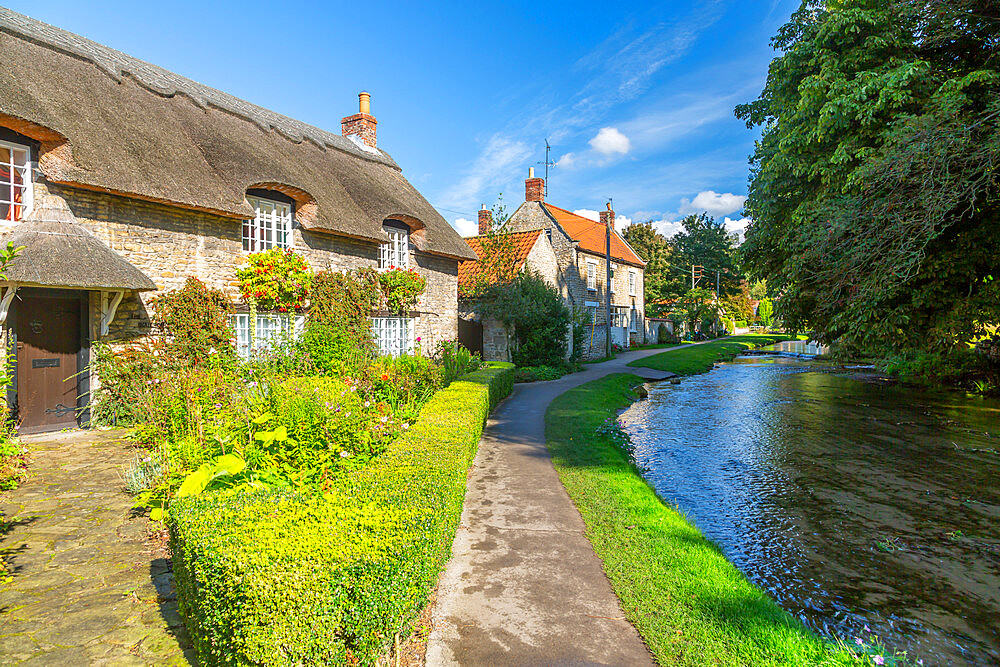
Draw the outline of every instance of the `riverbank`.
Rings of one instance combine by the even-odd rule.
[[[682,350],[673,349],[669,353],[664,353],[632,361],[628,365],[632,367],[646,367],[682,375],[691,375],[701,373],[711,369],[715,363],[730,360],[745,350],[768,345],[784,340],[790,340],[792,336],[776,334],[748,334],[728,337],[697,345],[689,346]]]
[[[614,416],[638,397],[633,389],[643,381],[636,375],[621,373],[604,377],[563,393],[552,402],[545,415],[545,437],[558,475],[584,520],[587,535],[627,616],[660,664],[807,665],[873,664],[874,654],[859,655],[846,646],[831,643],[810,631],[744,577],[707,538],[677,511],[664,503],[615,444],[625,442],[625,435],[615,427]],[[635,360],[629,364],[687,375],[710,369],[715,362],[735,356],[739,351],[778,339],[773,336],[739,336]],[[886,665],[895,662],[891,656],[885,656]]]

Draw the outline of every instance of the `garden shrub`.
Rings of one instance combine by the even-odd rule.
[[[511,359],[519,367],[544,365],[557,366],[565,362],[567,347],[567,334],[573,319],[558,290],[549,284],[536,273],[528,271],[520,274],[508,283],[489,285],[481,297],[476,309],[485,317],[493,317],[502,323],[508,331],[512,333]]]
[[[462,508],[467,473],[488,411],[512,390],[513,366],[493,363],[454,382],[424,405],[419,421],[366,466],[350,472],[320,494],[306,496],[280,491],[229,490],[180,499],[172,507],[169,525],[180,608],[202,664],[374,664],[395,634],[408,632],[446,562]]]
[[[478,369],[483,364],[479,356],[473,353],[456,341],[446,340],[437,343],[434,354],[434,360],[440,365],[442,376],[442,383],[446,386],[459,377]]]
[[[5,401],[0,409],[0,492],[16,488],[26,470],[26,452],[22,444],[16,437],[16,426],[9,413]],[[13,378],[12,367],[13,355],[9,355],[6,359],[6,363],[0,364],[0,393],[6,393],[7,388],[12,384]],[[0,580],[4,571],[2,560],[0,560]],[[10,243],[8,249],[13,247]],[[0,258],[4,253],[0,252]]]
[[[232,307],[226,294],[221,290],[210,288],[196,278],[187,278],[183,288],[168,291],[152,299],[154,333],[164,335],[162,352],[181,363],[204,365],[211,357],[220,357],[231,361],[235,356],[234,337],[231,323]]]

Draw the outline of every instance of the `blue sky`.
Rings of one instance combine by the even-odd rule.
[[[747,181],[749,156],[756,134],[733,116],[733,106],[757,97],[773,54],[768,40],[798,5],[798,0],[716,0],[660,2],[511,2],[500,4],[463,2],[209,3],[66,2],[8,2],[11,8],[311,124],[338,132],[341,117],[357,111],[357,91],[370,91],[380,147],[391,153],[411,181],[461,233],[474,233],[475,212],[482,203],[492,206],[501,191],[509,210],[522,202],[527,169],[544,159],[544,139],[549,138],[558,166],[550,171],[549,202],[590,215],[612,198],[620,222],[652,220],[668,235],[685,213],[705,210],[738,228]]]

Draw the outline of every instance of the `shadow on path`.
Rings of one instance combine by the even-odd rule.
[[[131,512],[132,499],[121,490],[120,466],[132,456],[133,449],[123,441],[121,431],[96,430],[47,434],[24,439],[32,453],[28,479],[17,489],[0,495],[0,548],[12,569],[13,580],[0,586],[0,664],[194,665],[193,653],[177,611],[172,572],[163,542],[150,535],[148,520]]]

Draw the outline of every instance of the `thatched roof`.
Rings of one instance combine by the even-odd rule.
[[[75,221],[74,217],[62,197],[46,196],[35,202],[31,214],[15,228],[12,234],[0,238],[0,243],[13,242],[15,246],[26,246],[4,272],[8,282],[26,286],[65,287],[82,289],[133,290],[156,290],[156,285],[151,279]]]
[[[0,7],[0,121],[6,116],[15,130],[42,141],[43,154],[39,165],[48,180],[209,211],[240,220],[252,214],[245,199],[246,189],[265,185],[304,197],[299,218],[305,228],[380,242],[388,240],[381,225],[388,218],[400,219],[420,231],[413,239],[420,250],[462,259],[474,259],[473,253],[449,224],[402,175],[398,166],[384,151],[361,146],[344,137],[291,119],[109,48]]]

